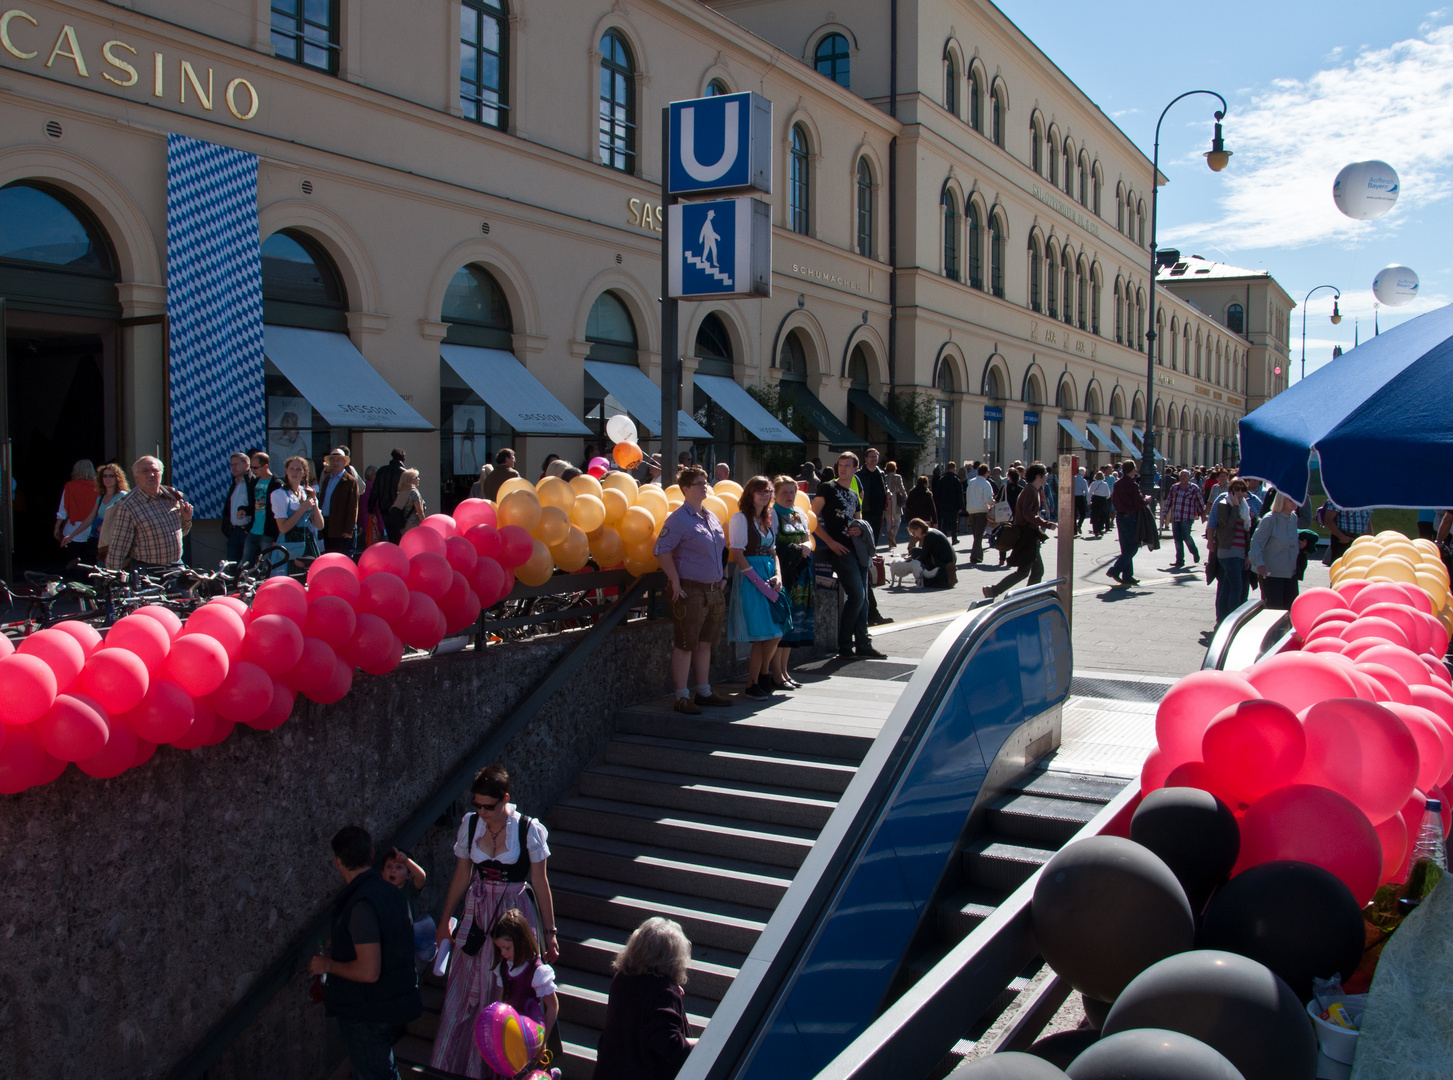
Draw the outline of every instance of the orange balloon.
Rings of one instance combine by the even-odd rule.
[[[610,526],[604,526],[588,535],[590,553],[602,568],[619,566],[625,557],[625,545],[618,531]]]
[[[548,476],[537,484],[537,495],[542,506],[555,507],[568,514],[574,504],[576,493],[571,485],[558,477]]]
[[[629,508],[621,522],[619,531],[627,544],[640,544],[654,537],[657,531],[655,521],[650,511],[642,507],[634,506]]]
[[[497,491],[496,502],[499,503],[516,491],[523,490],[534,494],[535,488],[528,480],[522,477],[513,477],[503,483]]]
[[[581,569],[585,566],[589,556],[589,544],[585,532],[574,526],[570,526],[566,539],[551,548],[551,554],[556,566],[567,572],[573,572]]]
[[[628,558],[625,563],[625,570],[635,577],[639,577],[659,569],[659,561],[653,558],[650,562],[639,562]]]
[[[604,522],[609,525],[618,524],[624,517],[631,504],[631,499],[622,491],[614,487],[604,487],[601,498],[605,511]]]
[[[502,498],[497,510],[497,519],[500,527],[515,525],[531,532],[540,521],[541,506],[533,490],[517,490]]]
[[[667,496],[662,489],[654,485],[643,485],[638,492],[636,505],[645,508],[652,516],[655,521],[657,532],[664,523],[666,516],[669,511]]]
[[[591,495],[597,498],[601,497],[602,487],[598,479],[588,473],[583,473],[568,482],[577,496],[584,495]]]
[[[590,494],[577,494],[574,505],[568,514],[571,524],[578,527],[585,533],[593,532],[604,524],[606,512],[602,499]]]
[[[654,547],[656,539],[652,538],[640,543],[626,543],[625,548],[625,557],[628,562],[633,561],[641,563],[649,562],[655,558]]]
[[[562,542],[568,534],[570,527],[569,519],[564,511],[554,506],[546,506],[541,511],[537,525],[530,531],[533,537],[548,546],[553,546]]]
[[[538,540],[534,540],[532,553],[529,559],[515,570],[515,575],[518,581],[529,586],[538,586],[547,583],[553,575],[553,558],[548,547]]]
[[[611,471],[601,481],[602,487],[607,490],[616,489],[625,497],[628,506],[635,503],[639,486],[634,478],[627,473],[618,471]]]
[[[611,452],[615,462],[621,469],[629,469],[639,465],[643,458],[643,454],[638,445],[630,443],[617,443]]]

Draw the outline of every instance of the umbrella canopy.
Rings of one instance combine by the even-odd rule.
[[[1243,418],[1239,423],[1241,475],[1267,480],[1280,491],[1304,503],[1308,493],[1310,452],[1319,454],[1322,484],[1333,502],[1341,507],[1453,508],[1453,308],[1452,304],[1409,321],[1379,335],[1319,369]]]

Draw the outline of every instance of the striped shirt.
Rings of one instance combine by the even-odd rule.
[[[128,569],[132,563],[147,565],[168,565],[180,562],[182,557],[182,537],[190,528],[190,522],[183,524],[180,517],[179,501],[163,495],[153,496],[138,488],[107,513],[115,516],[114,532],[106,556],[106,567],[113,569]]]

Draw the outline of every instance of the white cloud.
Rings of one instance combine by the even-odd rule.
[[[1410,213],[1453,194],[1453,26],[1423,26],[1420,36],[1380,49],[1362,48],[1351,62],[1319,71],[1306,80],[1276,79],[1244,109],[1233,109],[1226,119],[1227,143],[1235,153],[1230,170],[1223,174],[1227,193],[1220,199],[1221,219],[1175,227],[1172,242],[1185,247],[1214,241],[1232,250],[1292,247],[1339,240],[1351,243],[1362,229],[1365,235],[1395,230]],[[1388,216],[1371,223],[1358,223],[1340,214],[1330,198],[1334,175],[1349,162],[1379,158],[1395,166],[1401,177],[1400,202]]]

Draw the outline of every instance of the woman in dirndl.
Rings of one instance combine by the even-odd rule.
[[[509,776],[501,766],[491,765],[477,775],[472,786],[473,811],[462,819],[454,848],[458,863],[446,897],[437,938],[441,944],[449,935],[449,918],[463,899],[464,909],[451,944],[446,993],[430,1063],[435,1068],[478,1079],[493,1076],[475,1045],[475,1025],[481,1009],[499,999],[500,989],[492,974],[500,959],[490,934],[502,915],[513,908],[522,912],[550,964],[558,957],[553,903],[546,873],[547,831],[539,821],[522,816],[509,800]]]
[[[794,690],[800,687],[788,671],[792,646],[812,646],[815,642],[815,591],[809,523],[805,511],[795,504],[799,489],[798,482],[787,476],[779,476],[774,480],[775,496],[773,508],[777,521],[776,549],[783,586],[791,603],[792,624],[782,636],[771,662],[772,682],[777,689]]]
[[[731,516],[728,526],[729,557],[736,569],[729,605],[727,623],[729,641],[751,643],[747,686],[742,695],[750,700],[768,700],[772,695],[770,664],[784,629],[774,606],[783,585],[777,571],[776,545],[777,517],[772,509],[773,495],[772,481],[759,474],[747,482],[738,501],[739,511]]]

